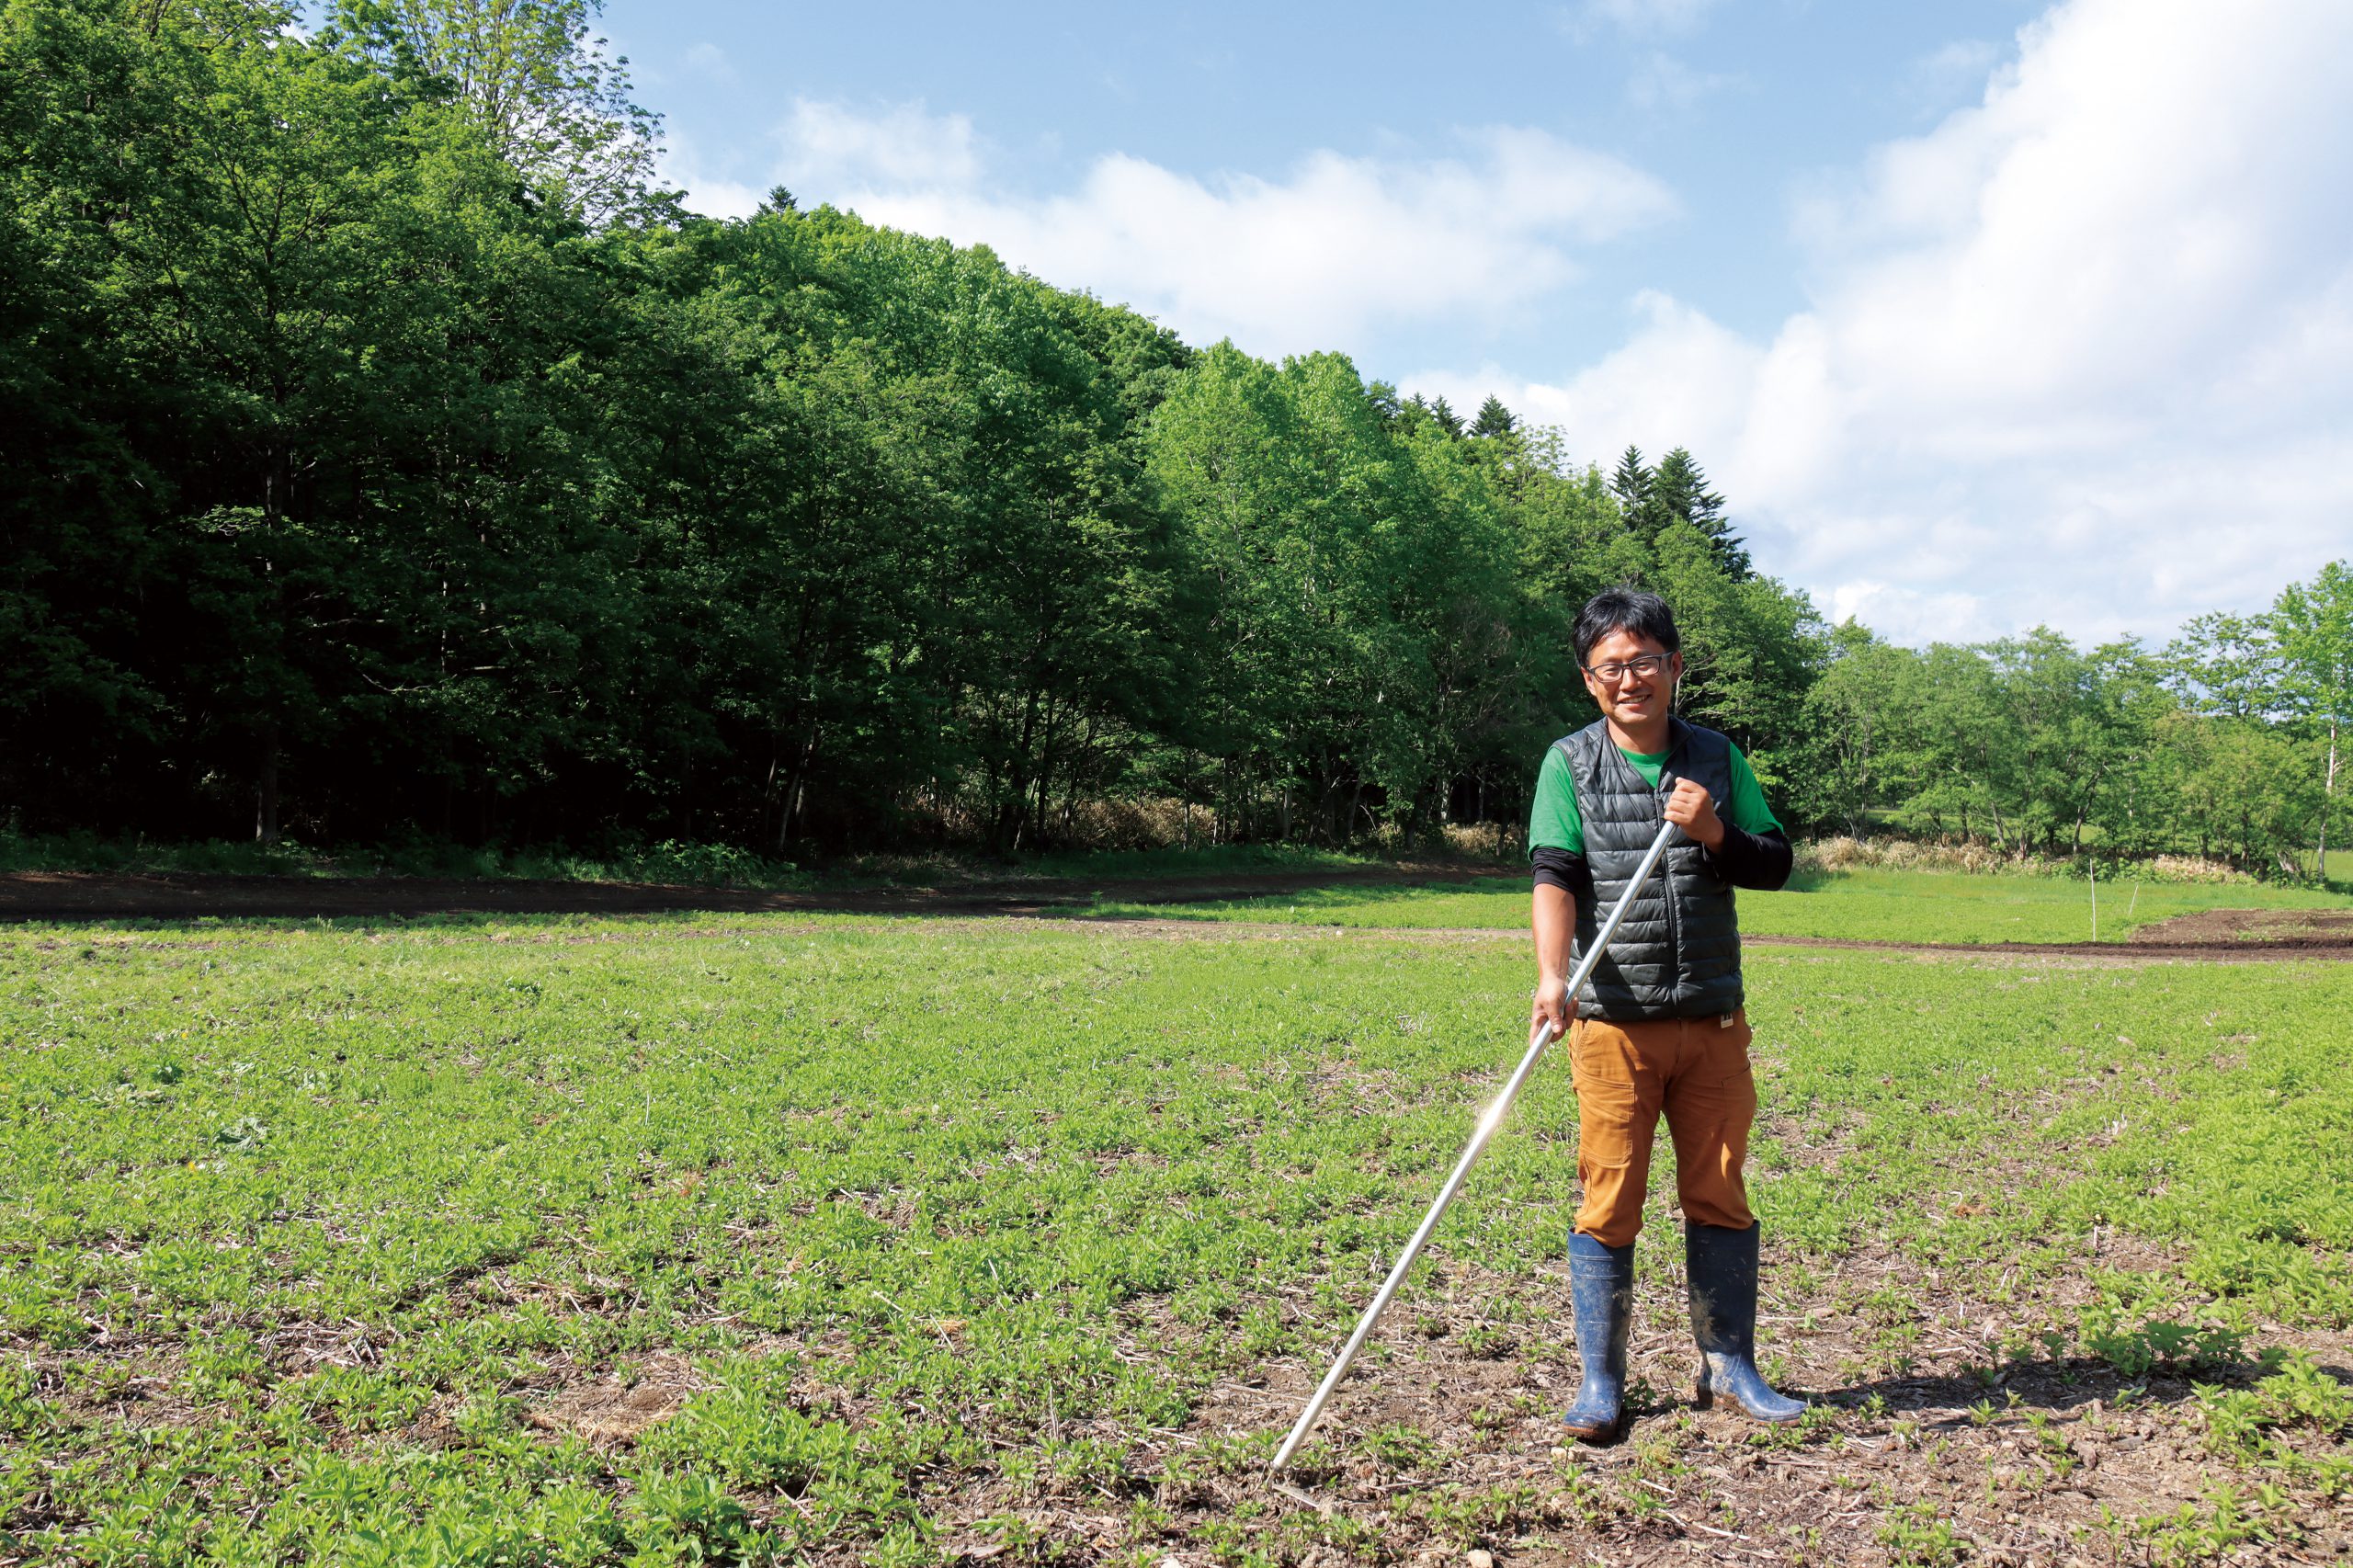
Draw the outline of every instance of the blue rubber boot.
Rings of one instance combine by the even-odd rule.
[[[1581,1382],[1575,1401],[1563,1418],[1567,1434],[1581,1441],[1604,1445],[1615,1441],[1625,1431],[1625,1384],[1633,1279],[1633,1244],[1613,1248],[1583,1233],[1570,1235],[1569,1254],[1575,1334],[1582,1365]]]
[[[1754,1353],[1760,1231],[1757,1226],[1736,1230],[1688,1221],[1685,1225],[1690,1318],[1702,1359],[1697,1392],[1697,1407],[1708,1410],[1720,1395],[1755,1420],[1777,1425],[1798,1420],[1807,1405],[1774,1392],[1755,1367]]]

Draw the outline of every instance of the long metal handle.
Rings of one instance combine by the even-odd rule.
[[[1549,1019],[1536,1030],[1526,1051],[1503,1090],[1483,1113],[1469,1143],[1432,1205],[1296,1423],[1270,1466],[1269,1478],[1281,1471],[1305,1437],[1396,1291],[1400,1287],[1556,1032]],[[1625,892],[1606,918],[1568,983],[1570,997],[1576,995],[1613,937],[1618,925],[1654,870],[1676,830],[1675,824],[1663,824]]]

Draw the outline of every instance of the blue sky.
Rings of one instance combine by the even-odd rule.
[[[2202,608],[2259,608],[2281,583],[2353,548],[2353,124],[2336,62],[2353,57],[2353,8],[2334,0],[1807,3],[1803,0],[1594,0],[1447,13],[1425,6],[756,6],[713,0],[612,0],[604,26],[669,129],[669,172],[704,211],[741,213],[774,183],[897,225],[988,244],[1046,278],[1142,308],[1199,343],[1227,335],[1258,354],[1339,348],[1366,373],[1472,403],[1491,389],[1595,458],[1688,443],[1729,494],[1766,569],[1904,641],[2003,634],[2043,620],[2081,636],[2159,635]]]

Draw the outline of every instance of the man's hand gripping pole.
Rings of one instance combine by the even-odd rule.
[[[1482,1114],[1471,1140],[1427,1212],[1296,1423],[1270,1466],[1268,1479],[1280,1472],[1305,1437],[1416,1259],[1555,1034],[1555,1028],[1549,1019],[1538,1027],[1519,1063],[1498,1096]],[[1652,874],[1677,828],[1666,822],[1647,849],[1626,890],[1604,921],[1567,984],[1569,996],[1575,997],[1613,937],[1617,926]]]

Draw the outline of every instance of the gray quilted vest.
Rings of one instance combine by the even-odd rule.
[[[1616,1022],[1716,1016],[1740,1008],[1744,996],[1733,888],[1708,867],[1700,846],[1678,831],[1577,997],[1579,1015]],[[1600,721],[1555,743],[1571,766],[1594,896],[1576,900],[1575,953],[1581,958],[1595,937],[1604,910],[1615,906],[1664,821],[1663,806],[1678,778],[1691,778],[1709,790],[1719,813],[1730,821],[1731,743],[1722,733],[1672,719],[1670,752],[1656,790],[1644,781],[1608,737],[1606,722]]]

